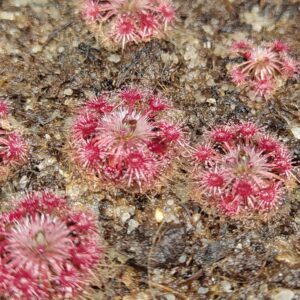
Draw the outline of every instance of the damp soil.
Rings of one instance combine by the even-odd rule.
[[[200,142],[203,131],[213,125],[229,121],[253,120],[280,138],[291,151],[295,167],[299,165],[300,153],[300,78],[289,80],[268,102],[253,98],[251,94],[232,85],[226,72],[233,62],[228,53],[228,48],[234,40],[249,38],[257,42],[265,40],[282,39],[290,45],[295,56],[300,60],[300,14],[299,1],[277,0],[246,1],[238,0],[177,0],[178,14],[177,27],[172,30],[166,40],[153,40],[145,44],[128,46],[124,51],[110,52],[97,43],[80,17],[76,1],[42,0],[1,0],[0,5],[0,95],[10,100],[13,121],[19,125],[31,145],[31,157],[29,163],[18,170],[1,188],[1,210],[7,209],[13,200],[27,191],[50,189],[68,197],[74,207],[89,207],[99,216],[99,226],[105,250],[105,256],[98,277],[86,298],[91,299],[158,300],[193,299],[268,299],[285,300],[300,299],[300,255],[299,232],[300,218],[299,209],[300,189],[297,185],[286,201],[288,209],[267,221],[259,221],[249,224],[242,219],[232,220],[207,212],[197,203],[191,200],[186,184],[188,168],[184,163],[178,163],[178,171],[161,190],[144,194],[130,194],[120,190],[93,190],[74,176],[67,154],[67,139],[72,118],[85,99],[102,91],[118,89],[133,84],[162,92],[174,102],[174,106],[183,116],[183,126],[191,143]],[[294,175],[299,178],[297,168]]]

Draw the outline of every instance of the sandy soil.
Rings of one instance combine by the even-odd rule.
[[[67,154],[67,140],[70,123],[76,111],[89,95],[133,84],[150,87],[161,91],[172,100],[184,120],[184,127],[193,144],[200,140],[204,129],[218,122],[241,120],[254,120],[278,136],[291,149],[295,166],[299,165],[300,153],[300,77],[288,81],[269,102],[256,101],[251,94],[238,89],[229,81],[227,70],[233,62],[228,56],[228,48],[234,39],[250,38],[256,41],[282,39],[291,45],[294,55],[300,59],[300,39],[299,28],[300,18],[299,1],[275,0],[248,1],[236,0],[229,1],[175,0],[179,15],[177,27],[166,41],[155,40],[146,44],[128,46],[124,52],[118,51],[111,53],[98,45],[81,20],[73,1],[45,0],[1,0],[0,5],[0,94],[11,100],[12,122],[23,131],[31,146],[31,160],[1,187],[1,209],[7,209],[13,198],[27,191],[47,188],[68,196],[74,206],[91,207],[99,216],[99,225],[106,251],[106,257],[101,271],[87,298],[91,299],[162,300],[189,299],[266,299],[285,300],[300,299],[299,186],[289,196],[283,213],[265,223],[247,224],[241,220],[227,220],[221,216],[208,214],[196,203],[191,201],[186,185],[187,167],[185,163],[181,163],[174,177],[161,192],[132,195],[116,190],[106,191],[93,189],[75,176]],[[294,174],[300,178],[297,169]]]

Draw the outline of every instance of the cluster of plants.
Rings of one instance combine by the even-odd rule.
[[[146,190],[155,186],[162,175],[168,172],[172,166],[173,158],[179,155],[180,146],[184,143],[180,127],[168,119],[171,111],[169,104],[159,95],[155,95],[151,92],[138,89],[127,88],[119,92],[107,93],[88,101],[80,111],[73,124],[71,137],[72,153],[74,160],[80,168],[95,175],[103,183],[108,183],[130,189]]]
[[[4,99],[0,99],[0,182],[4,181],[15,168],[25,163],[28,155],[28,145],[25,140],[19,132],[12,127],[8,119],[9,113],[9,108],[8,104]]]
[[[87,285],[100,259],[102,250],[99,246],[99,236],[95,217],[89,212],[74,211],[63,198],[49,192],[42,192],[27,195],[16,203],[14,209],[0,216],[0,295],[12,299],[74,299]]]
[[[276,138],[252,122],[245,122],[217,125],[203,135],[200,144],[194,147],[188,144],[186,136],[181,127],[164,118],[172,115],[173,109],[167,101],[151,93],[131,88],[116,92],[104,94],[98,97],[88,100],[80,110],[74,120],[70,137],[71,145],[71,157],[76,167],[87,181],[91,180],[102,187],[117,187],[131,192],[138,191],[157,190],[161,182],[167,177],[171,177],[179,158],[188,157],[189,164],[193,166],[190,175],[191,196],[195,201],[200,201],[203,206],[214,208],[226,216],[233,216],[247,214],[265,213],[276,209],[285,199],[288,191],[287,186],[292,176],[292,160],[288,149]]]
[[[218,126],[207,132],[203,138],[203,143],[195,148],[193,155],[195,164],[192,174],[195,196],[204,205],[216,208],[226,215],[248,214],[252,212],[263,212],[268,211],[281,204],[287,191],[285,184],[291,175],[292,167],[291,158],[288,150],[275,138],[265,133],[263,129],[257,127],[254,123],[244,122],[246,123],[233,124],[222,126]]]
[[[121,46],[124,50],[125,44],[133,42],[137,43],[140,42],[147,41],[154,37],[162,37],[168,28],[168,25],[174,22],[176,14],[173,5],[167,0],[105,0],[84,0],[82,6],[82,14],[87,23],[96,36],[99,37],[102,43],[110,47],[116,47]]]
[[[291,155],[288,150],[280,141],[253,122],[228,123],[214,126],[205,132],[196,146],[189,145],[187,136],[177,119],[171,101],[152,91],[133,87],[111,92],[104,92],[87,101],[76,114],[69,135],[70,149],[70,160],[84,180],[96,182],[100,187],[119,188],[132,192],[144,193],[166,183],[176,169],[179,160],[187,159],[190,166],[189,181],[192,199],[224,216],[258,215],[274,211],[285,201],[288,191],[288,183],[292,176],[293,169]],[[30,193],[17,202],[12,209],[0,215],[0,296],[9,299],[72,299],[78,297],[87,287],[96,270],[102,255],[96,218],[92,213],[74,210],[65,199],[50,192]],[[92,32],[108,47],[124,49],[127,44],[144,42],[156,37],[162,37],[177,18],[172,1],[162,0],[82,0],[82,15]],[[289,47],[280,40],[255,46],[250,41],[240,41],[233,44],[231,51],[240,58],[229,74],[234,84],[254,90],[257,95],[264,97],[272,93],[289,78],[293,78],[299,72],[298,64],[289,54]],[[6,101],[0,99],[0,181],[4,180],[15,167],[25,163],[28,157],[28,144],[21,135],[9,126],[8,118],[9,108]]]
[[[249,89],[253,89],[257,95],[263,96],[267,96],[273,92],[280,84],[290,78],[294,78],[299,71],[298,64],[289,54],[290,49],[286,44],[276,39],[273,43],[263,43],[259,46],[254,46],[252,42],[248,41],[242,41],[234,42],[232,46],[231,51],[243,59],[243,61],[232,68],[231,73],[232,81],[239,86],[245,87]]]

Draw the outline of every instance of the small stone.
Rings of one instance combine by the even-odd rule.
[[[127,223],[125,222],[131,217],[129,213],[127,212],[126,212],[122,214],[121,216],[121,220],[123,223]]]
[[[239,243],[236,245],[236,249],[237,249],[241,250],[243,247],[241,243]]]
[[[176,300],[176,297],[172,294],[165,294],[164,296],[166,300]]]
[[[155,218],[158,223],[161,223],[163,221],[164,217],[164,215],[161,209],[157,208],[155,212]]]
[[[57,161],[55,157],[52,157],[48,158],[44,159],[46,160],[41,161],[37,167],[40,171],[45,169],[45,168],[50,166],[56,163]]]
[[[174,205],[174,200],[168,200],[167,203],[168,206],[170,206]]]
[[[203,25],[202,28],[207,34],[212,35],[214,34],[214,32],[211,26],[209,25]]]
[[[231,285],[228,281],[222,281],[221,284],[222,289],[225,293],[229,293],[232,292]]]
[[[19,17],[19,13],[17,12],[4,11],[0,11],[0,19],[3,20],[7,20],[11,21],[15,20],[18,15]]]
[[[292,126],[291,131],[293,134],[295,138],[300,139],[300,127],[293,127]]]
[[[207,294],[209,290],[207,287],[201,287],[198,289],[198,293],[201,294]]]
[[[121,58],[120,55],[115,54],[111,54],[107,59],[108,59],[108,61],[115,63],[116,63],[120,62]]]
[[[32,53],[37,53],[42,51],[42,46],[40,45],[34,45],[31,50]]]
[[[201,216],[199,213],[197,213],[192,216],[193,223],[195,223],[199,221]]]
[[[182,254],[179,258],[179,263],[184,263],[186,261],[187,257],[184,253],[183,256]]]
[[[75,48],[77,48],[79,45],[79,41],[76,40],[72,42],[72,46]]]
[[[217,44],[219,43],[215,44],[215,46],[213,50],[213,53],[217,56],[224,58],[228,55],[228,47],[224,46],[226,45],[221,44]]]
[[[196,225],[195,232],[199,234],[203,232],[204,228],[203,224],[202,224],[201,220],[199,220]]]
[[[29,181],[27,176],[25,175],[23,176],[22,176],[19,182],[19,187],[23,190],[25,189]]]
[[[211,79],[207,80],[206,84],[209,86],[214,86],[215,84],[215,82],[213,78],[209,78]]]
[[[293,299],[295,295],[294,292],[288,289],[278,289],[275,294],[274,293],[271,297],[272,300],[291,300]]]
[[[136,229],[139,225],[139,224],[136,220],[132,219],[130,219],[128,223],[128,227],[127,232],[129,234]]]
[[[212,46],[211,41],[207,41],[204,46],[206,47],[204,48],[211,49]]]
[[[151,299],[150,296],[143,292],[141,292],[137,294],[137,298],[135,299],[144,300],[150,300]]]
[[[300,261],[298,255],[291,251],[283,251],[275,256],[275,259],[276,261],[285,263],[290,266],[300,266]]]
[[[216,99],[212,98],[210,98],[206,100],[207,103],[215,105],[216,103]]]
[[[64,95],[69,96],[71,96],[73,94],[73,90],[70,88],[68,88],[63,91]]]
[[[199,92],[195,92],[194,96],[195,98],[195,100],[197,104],[201,104],[205,102],[206,99],[204,95],[203,95]]]

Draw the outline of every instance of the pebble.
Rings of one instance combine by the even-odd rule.
[[[121,58],[120,55],[115,54],[111,54],[108,58],[107,57],[108,61],[115,63],[116,63],[120,62]]]
[[[40,45],[34,45],[31,50],[32,53],[37,53],[42,51],[42,46]]]
[[[186,261],[187,257],[184,253],[183,256],[182,254],[179,258],[179,263],[184,263]]]
[[[298,255],[291,251],[285,251],[287,252],[282,252],[276,255],[275,258],[276,261],[285,263],[290,266],[296,266],[300,265],[300,261]]]
[[[17,12],[1,11],[0,14],[0,19],[3,20],[7,20],[12,21],[16,19],[16,17],[20,15],[18,12]]]
[[[295,138],[300,139],[300,127],[293,127],[292,126],[291,131],[293,134]]]
[[[194,95],[196,103],[199,104],[204,103],[206,99],[204,95],[200,94],[202,93],[197,91]]]
[[[280,289],[278,290],[277,290],[276,294],[272,295],[271,298],[273,300],[291,300],[293,299],[295,295],[294,292],[288,289]]]
[[[228,293],[232,292],[231,285],[228,281],[223,281],[221,282],[221,286],[222,290],[226,293]]]
[[[204,229],[204,227],[201,221],[199,220],[196,225],[195,231],[197,231],[195,232],[199,234],[203,233]]]
[[[46,168],[47,167],[52,165],[56,163],[57,161],[55,157],[51,157],[47,159],[46,159],[41,162],[40,163],[37,167],[40,171]]]
[[[22,176],[19,182],[19,187],[24,190],[26,187],[29,181],[28,177],[25,175],[23,176]]]
[[[143,292],[141,292],[137,294],[137,298],[135,299],[144,300],[150,300],[151,299],[150,296]]]
[[[212,98],[210,98],[206,100],[207,103],[215,105],[216,103],[216,99]]]
[[[193,222],[195,223],[199,221],[201,216],[201,215],[197,213],[193,215],[192,218]]]
[[[236,245],[236,249],[237,249],[241,250],[243,247],[241,243],[239,243]]]
[[[198,289],[198,293],[201,294],[207,294],[209,290],[207,287],[201,287]]]
[[[155,220],[159,223],[161,223],[163,221],[164,217],[164,215],[161,209],[157,208],[155,212]]]
[[[128,223],[128,227],[127,232],[129,234],[136,229],[139,225],[139,224],[136,220],[132,219],[130,219]]]
[[[174,200],[168,200],[167,203],[168,206],[170,206],[174,205]]]
[[[214,32],[211,26],[209,25],[203,25],[202,28],[207,34],[212,35],[214,34]]]
[[[211,41],[207,41],[207,42],[203,44],[204,48],[211,49],[212,45]]]
[[[125,222],[132,216],[127,212],[126,212],[122,214],[121,216],[121,220],[123,223],[127,223]]]
[[[71,96],[73,94],[73,90],[70,88],[68,88],[63,91],[64,95],[69,96]]]
[[[214,79],[209,79],[206,83],[207,85],[211,87],[215,85],[215,83]]]
[[[228,56],[228,45],[227,47],[222,44],[219,44],[217,42],[214,48],[213,53],[217,56],[224,58]]]
[[[176,300],[176,297],[172,294],[165,294],[164,297],[166,300]]]

